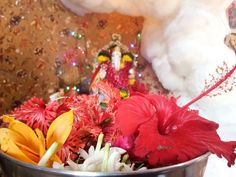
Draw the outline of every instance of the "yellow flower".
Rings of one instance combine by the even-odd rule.
[[[8,128],[0,128],[0,150],[13,157],[19,160],[33,164],[37,164],[44,155],[51,145],[56,143],[58,145],[56,150],[54,154],[59,150],[65,142],[69,135],[71,131],[73,124],[73,111],[69,111],[61,115],[53,121],[48,130],[46,140],[43,134],[40,129],[33,130],[27,125],[17,120],[13,117],[7,115],[3,116],[3,122],[9,123]],[[50,158],[51,161],[56,161],[61,163],[60,159],[55,155]],[[49,166],[51,163],[46,164]]]

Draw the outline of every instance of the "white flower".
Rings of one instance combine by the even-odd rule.
[[[134,164],[127,164],[123,162],[122,161],[122,157],[126,152],[127,151],[123,149],[118,147],[110,147],[110,144],[106,143],[105,147],[101,148],[102,141],[104,136],[103,134],[99,135],[99,136],[96,148],[93,147],[95,146],[91,146],[87,153],[84,149],[80,149],[79,152],[80,157],[84,159],[84,163],[78,164],[74,162],[70,159],[67,160],[68,166],[64,167],[64,169],[68,169],[77,171],[98,172],[117,172],[124,171],[128,172],[130,171],[134,171]],[[63,169],[63,166],[59,164],[55,163],[54,163],[52,168]],[[139,170],[143,170],[147,168],[142,168]]]

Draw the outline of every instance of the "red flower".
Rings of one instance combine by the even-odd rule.
[[[43,100],[35,97],[32,97],[31,99],[25,102],[19,107],[15,108],[12,112],[12,115],[19,120],[23,121],[24,122],[33,129],[39,128],[44,134],[45,136],[51,123],[56,117],[57,115],[56,110],[58,106],[58,103],[56,102],[52,102],[47,105],[45,104]]]
[[[91,140],[93,140],[97,137],[93,137],[93,134],[88,131],[87,129],[83,129],[83,127],[79,124],[74,124],[70,134],[68,138],[61,149],[57,154],[64,163],[68,160],[68,157],[70,157],[70,159],[75,160],[78,156],[78,152],[80,148],[83,148],[87,145],[85,144]],[[101,131],[97,132],[98,133]]]
[[[236,142],[222,142],[216,131],[218,127],[216,123],[205,119],[198,115],[197,111],[190,110],[189,108],[181,109],[176,103],[176,98],[171,98],[169,99],[162,95],[143,95],[139,95],[131,96],[130,98],[123,101],[118,107],[116,118],[117,123],[123,134],[126,136],[136,135],[133,151],[134,155],[143,160],[148,159],[148,163],[152,166],[161,166],[179,163],[192,159],[209,151],[220,157],[223,156],[228,160],[228,166],[233,165],[236,157],[234,150],[236,147]]]
[[[74,114],[74,124],[71,132],[67,140],[61,149],[58,153],[58,155],[63,162],[67,160],[70,155],[70,160],[75,160],[78,156],[78,152],[80,148],[84,148],[86,144],[90,141],[95,141],[102,130],[101,129],[98,124],[99,124],[99,117],[98,119],[99,112],[97,111],[98,99],[96,96],[82,95],[77,95],[79,96],[75,96],[69,97],[65,99],[63,104],[59,106],[58,110],[58,115],[59,115],[69,110],[73,110]]]

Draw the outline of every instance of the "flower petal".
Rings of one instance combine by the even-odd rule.
[[[68,137],[71,132],[74,118],[72,109],[71,111],[64,113],[54,120],[50,126],[48,130],[46,140],[47,144],[46,145],[48,149],[54,142],[56,142],[61,146],[64,144]]]
[[[35,131],[38,137],[39,141],[39,147],[40,151],[39,154],[40,158],[45,154],[46,150],[45,139],[43,133],[40,129],[35,129]]]
[[[123,101],[122,101],[120,105],[118,105],[118,108],[116,116],[116,120],[118,125],[119,125],[121,130],[124,135],[130,135],[135,132],[135,131],[138,127],[140,125],[149,120],[154,115],[155,111],[154,105],[150,104],[149,100],[144,97],[139,95],[135,95]]]
[[[157,145],[159,142],[159,136],[156,128],[157,127],[152,125],[157,125],[157,120],[151,120],[141,125],[138,130],[139,130],[139,133],[134,143],[135,144],[134,149],[134,155],[138,157],[139,158],[144,158],[151,152],[156,150],[157,149]]]
[[[11,113],[15,118],[23,122],[24,122],[33,129],[39,128],[44,134],[45,136],[51,122],[56,118],[56,110],[58,106],[58,101],[50,102],[46,105],[42,99],[36,97],[32,97],[32,98],[26,101],[18,107],[14,109]]]
[[[4,128],[6,129],[2,128],[0,130],[0,149],[5,153],[15,158],[24,162],[30,163],[32,164],[36,164],[34,157],[33,159],[30,158],[34,155],[29,155],[29,152],[26,153],[26,154],[18,148],[16,144],[15,144],[13,139],[9,136],[9,131],[11,131],[11,130]],[[28,154],[29,156],[27,156]]]
[[[35,133],[30,127],[23,123],[17,120],[16,120],[12,117],[4,115],[3,117],[3,121],[7,123],[9,123],[8,128],[13,131],[17,133],[23,137],[24,137],[25,141],[23,144],[24,145],[30,147],[31,150],[36,154],[40,153],[39,152],[39,148],[38,146],[39,142],[38,138]]]

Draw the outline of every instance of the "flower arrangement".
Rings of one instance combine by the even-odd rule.
[[[175,164],[187,161],[203,154],[209,151],[218,156],[227,159],[229,167],[235,163],[236,154],[235,150],[236,146],[236,141],[226,142],[222,141],[216,132],[218,124],[201,117],[196,110],[191,110],[188,104],[182,107],[178,106],[174,97],[168,98],[161,94],[154,94],[134,93],[127,98],[121,99],[118,89],[106,82],[101,81],[96,84],[100,94],[70,96],[63,99],[65,100],[55,100],[45,104],[41,99],[34,97],[24,103],[19,107],[12,111],[11,115],[6,115],[2,116],[3,121],[8,125],[4,128],[0,128],[0,147],[3,152],[22,161],[43,166],[59,168],[66,166],[70,169],[85,171],[130,171],[136,169],[138,165],[144,165],[148,168],[152,168]],[[224,80],[225,78],[202,94],[198,99],[209,92]],[[227,75],[229,76],[235,69],[235,66]]]
[[[140,83],[136,82],[133,71],[132,56],[126,54],[122,64],[117,64],[117,56],[115,56],[116,61],[114,69],[108,55],[100,57],[100,64],[91,82],[90,95],[81,94],[65,96],[61,99],[50,100],[47,104],[41,99],[34,97],[13,110],[9,115],[3,115],[2,120],[4,123],[4,127],[0,128],[0,150],[5,153],[19,160],[29,163],[41,166],[82,171],[97,171],[108,172],[142,170],[172,165],[190,160],[209,152],[215,154],[219,157],[224,157],[228,162],[228,166],[234,165],[236,157],[236,141],[223,142],[217,133],[218,124],[200,116],[197,110],[193,110],[188,107],[203,97],[209,94],[228,79],[236,70],[235,66],[198,96],[183,106],[178,106],[176,97],[168,97],[160,93],[153,94],[148,92]],[[119,66],[127,71],[121,70],[122,76],[116,77],[119,73]],[[122,83],[125,88],[119,88],[117,83]],[[109,73],[106,73],[107,66],[109,66]],[[128,68],[124,65],[128,62]],[[109,79],[105,79],[107,74]]]

